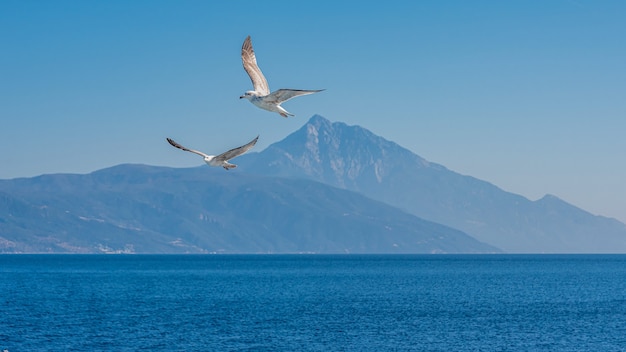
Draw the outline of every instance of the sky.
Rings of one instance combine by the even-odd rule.
[[[243,144],[260,134],[256,152],[298,130],[313,114],[365,128],[453,171],[491,182],[502,189],[535,200],[549,193],[592,213],[626,221],[626,1],[561,0],[541,1],[326,1],[302,2],[125,0],[95,1],[1,0],[0,11],[0,180],[54,173],[87,173],[125,162],[174,167],[200,166],[202,159],[171,147],[164,139],[168,136],[188,147],[215,154]],[[258,62],[271,88],[326,89],[320,93],[295,99],[282,105],[297,116],[287,119],[257,108],[239,97],[252,86],[241,64],[240,49],[246,36],[251,35]]]

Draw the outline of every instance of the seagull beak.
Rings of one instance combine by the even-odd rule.
[[[240,96],[239,98],[241,99],[245,97],[246,96]]]

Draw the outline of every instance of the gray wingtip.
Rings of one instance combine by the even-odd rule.
[[[251,37],[249,34],[245,39],[242,45],[242,50],[244,49],[248,49],[252,47],[251,41]]]

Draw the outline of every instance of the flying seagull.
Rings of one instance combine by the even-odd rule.
[[[226,152],[216,156],[206,154],[197,150],[189,149],[181,145],[175,141],[169,138],[167,138],[168,143],[173,146],[179,149],[200,155],[209,166],[221,166],[225,169],[228,170],[237,166],[228,162],[229,160],[234,158],[243,154],[253,147],[256,143],[259,137],[258,136],[250,142],[245,145],[232,149]]]
[[[252,82],[254,90],[245,92],[240,98],[245,98],[258,107],[266,110],[279,113],[282,117],[295,116],[284,109],[280,104],[288,100],[298,96],[311,94],[319,92],[323,90],[308,90],[286,89],[280,89],[271,93],[266,79],[258,66],[252,45],[250,35],[245,40],[242,47],[242,60],[245,71],[247,72]]]

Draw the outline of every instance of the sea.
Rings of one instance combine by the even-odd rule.
[[[626,255],[0,255],[0,351],[411,351],[626,351]]]

